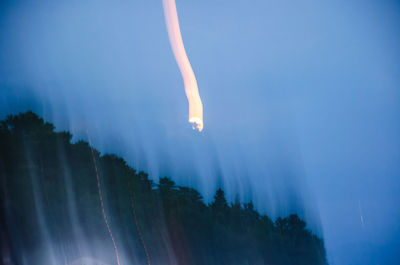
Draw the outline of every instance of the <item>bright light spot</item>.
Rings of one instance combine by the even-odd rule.
[[[192,128],[195,130],[199,130],[197,131],[201,132],[203,128],[203,122],[200,118],[194,117],[190,118],[189,117],[189,122],[192,123]]]

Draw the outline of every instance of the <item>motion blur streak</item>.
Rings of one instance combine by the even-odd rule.
[[[110,237],[112,241],[115,252],[117,264],[120,265],[119,259],[118,250],[116,243],[109,225],[107,216],[105,212],[104,206],[102,193],[101,189],[100,180],[97,167],[94,151],[90,142],[88,133],[86,132],[88,136],[88,140],[90,148],[94,166],[96,175],[98,192],[101,205],[102,212],[105,223]]]
[[[132,212],[134,219],[135,224],[137,232],[141,241],[141,243],[145,252],[146,257],[147,261],[147,265],[151,265],[151,261],[150,256],[143,238],[136,215],[134,200],[133,194],[132,185],[128,171],[128,169],[127,168],[128,183],[129,193],[131,205]]]
[[[172,48],[174,55],[182,75],[184,83],[186,95],[188,99],[189,105],[189,122],[193,124],[193,129],[197,129],[202,132],[203,126],[203,106],[199,95],[197,81],[190,63],[185,50],[180,30],[175,0],[163,0],[163,4],[165,17],[169,38]]]

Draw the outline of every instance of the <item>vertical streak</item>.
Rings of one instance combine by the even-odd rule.
[[[198,87],[195,75],[191,66],[185,50],[181,34],[177,12],[175,0],[163,0],[163,4],[166,24],[170,42],[175,58],[183,78],[185,89],[186,94],[189,104],[189,122],[193,124],[193,128],[202,131],[203,127],[203,107],[201,99],[199,94]]]
[[[109,235],[112,241],[116,257],[117,264],[120,265],[119,259],[118,250],[116,243],[111,230],[105,210],[103,200],[101,187],[99,175],[93,148],[92,147],[89,138],[88,132],[86,132],[88,136],[89,147],[90,147],[92,157],[96,175],[97,182],[97,186],[99,198],[101,206],[103,216]]]
[[[360,200],[358,200],[359,211],[360,215],[360,219],[362,227],[363,227],[365,226],[364,219],[362,211],[361,204]]]
[[[146,257],[148,265],[151,265],[151,259],[144,241],[144,239],[141,233],[138,221],[136,215],[134,200],[133,195],[132,184],[130,179],[128,169],[127,171],[128,183],[130,199],[132,212],[134,219],[137,233],[141,241],[141,243],[145,252]]]

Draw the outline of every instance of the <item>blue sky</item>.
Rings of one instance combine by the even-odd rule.
[[[253,199],[258,208],[275,216],[299,209],[315,230],[324,234],[330,264],[398,264],[400,245],[400,180],[400,1],[276,1],[176,0],[184,43],[197,78],[204,107],[205,132],[199,134],[191,131],[187,119],[187,104],[182,81],[169,44],[164,20],[161,0],[141,1],[53,1],[1,1],[0,10],[0,116],[32,109],[56,124],[59,130],[70,129],[78,139],[85,138],[87,128],[94,144],[104,152],[114,152],[124,156],[133,166],[149,171],[155,180],[160,174],[174,175],[178,183],[195,186],[209,199],[218,185],[224,185],[231,199],[238,193],[243,200]]]

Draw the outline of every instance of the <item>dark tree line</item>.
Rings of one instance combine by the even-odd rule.
[[[2,248],[0,254],[12,264],[42,264],[43,255],[64,257],[63,265],[82,255],[82,247],[88,246],[84,253],[101,258],[106,264],[115,264],[114,256],[97,251],[99,245],[112,254],[113,248],[109,233],[105,225],[100,202],[95,167],[96,162],[103,197],[104,207],[113,235],[124,260],[129,260],[134,264],[193,264],[223,264],[236,265],[277,264],[303,265],[326,264],[325,252],[323,241],[308,230],[304,221],[294,214],[284,218],[278,218],[275,222],[265,215],[260,215],[254,208],[252,202],[243,204],[237,201],[231,204],[226,201],[223,190],[218,189],[211,204],[205,204],[201,196],[195,189],[178,186],[169,178],[161,178],[158,184],[151,181],[146,173],[134,171],[123,159],[113,155],[102,155],[84,142],[71,143],[71,134],[67,132],[55,132],[52,124],[46,123],[31,111],[17,116],[10,116],[0,124],[0,211],[1,216],[0,223]]]

